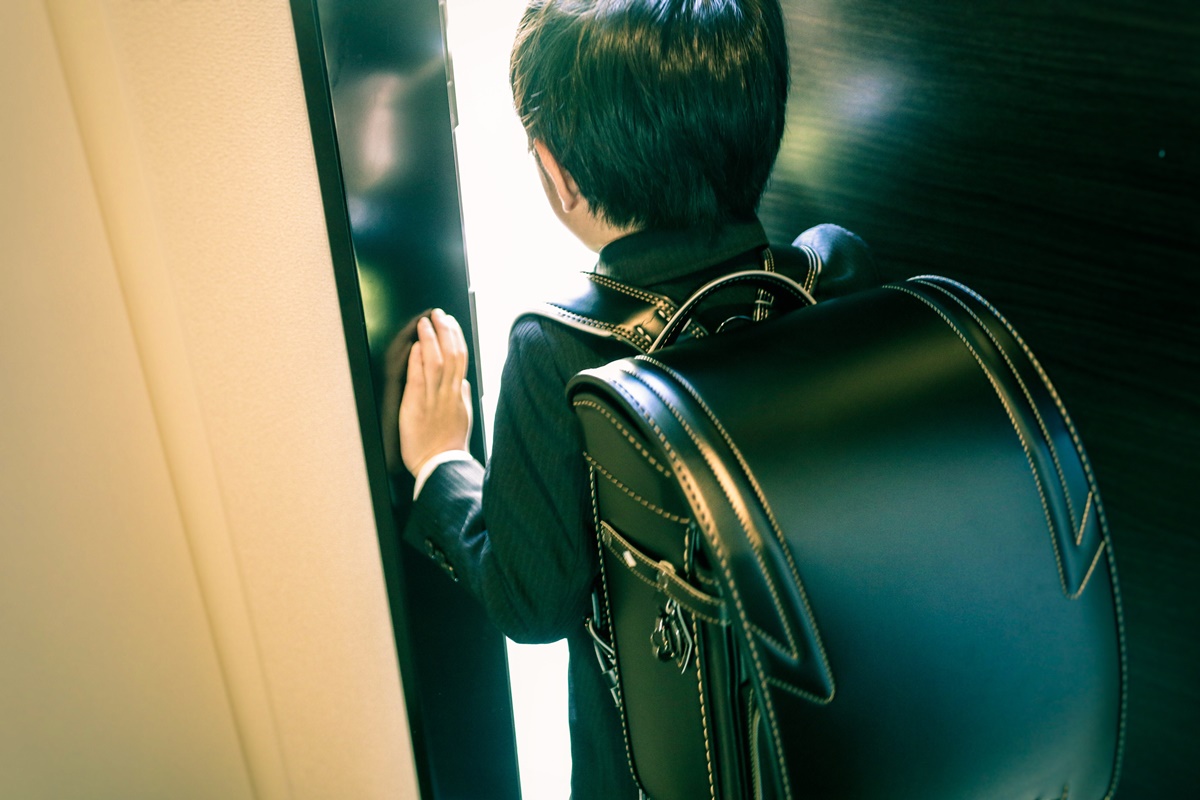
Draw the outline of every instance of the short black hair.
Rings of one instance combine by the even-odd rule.
[[[575,180],[591,208],[613,224],[624,227],[675,228],[713,225],[754,215],[776,157],[784,129],[790,72],[784,24],[778,0],[532,0],[523,15],[512,50],[510,76],[516,109],[531,139],[541,140]]]

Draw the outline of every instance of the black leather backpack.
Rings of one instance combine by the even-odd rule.
[[[987,301],[955,281],[928,275],[815,303],[804,283],[757,270],[720,278],[667,315],[654,299],[604,284],[550,313],[570,324],[624,339],[643,353],[576,375],[567,390],[585,434],[602,568],[591,631],[621,714],[634,779],[653,800],[820,798],[958,800],[1090,800],[1112,796],[1117,782],[1123,738],[1125,680],[1121,607],[1110,539],[1095,481],[1075,429],[1042,368],[1016,332]],[[768,319],[717,335],[674,342],[705,298],[742,283],[774,297]],[[802,252],[820,272],[822,237]]]

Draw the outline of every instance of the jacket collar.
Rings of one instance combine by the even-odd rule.
[[[741,254],[768,247],[767,237],[759,219],[727,223],[717,228],[639,231],[613,241],[600,250],[596,273],[634,285],[643,286],[672,280],[732,259]]]

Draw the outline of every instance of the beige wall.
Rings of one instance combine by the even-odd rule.
[[[0,4],[0,346],[0,798],[415,797],[411,755],[287,3],[230,0],[7,0]]]

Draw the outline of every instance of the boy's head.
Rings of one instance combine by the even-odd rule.
[[[519,27],[512,53],[510,74],[516,108],[531,139],[540,141],[574,180],[593,213],[621,228],[676,228],[712,225],[753,215],[776,157],[784,126],[789,71],[784,26],[778,0],[531,0]]]

